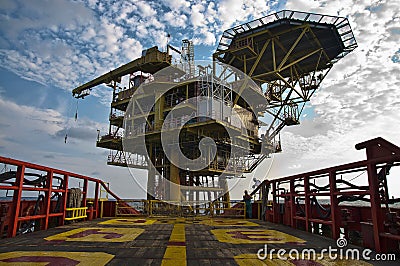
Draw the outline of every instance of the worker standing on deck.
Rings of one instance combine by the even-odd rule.
[[[250,218],[251,220],[252,216],[252,210],[251,201],[252,197],[249,195],[247,190],[245,190],[244,193],[243,200],[245,203],[246,218]]]

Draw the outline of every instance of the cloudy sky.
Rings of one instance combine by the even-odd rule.
[[[162,49],[166,45],[168,33],[171,34],[170,43],[179,48],[182,39],[192,39],[196,45],[195,52],[196,59],[209,59],[214,51],[223,31],[228,28],[283,9],[290,9],[348,17],[359,45],[357,49],[335,65],[308,106],[307,116],[303,116],[299,126],[284,129],[281,139],[284,152],[265,162],[254,174],[259,179],[278,177],[348,162],[365,159],[364,152],[353,149],[356,143],[380,136],[400,146],[400,0],[364,1],[342,0],[299,0],[277,1],[245,0],[197,1],[175,0],[153,1],[35,0],[28,1],[0,0],[0,155],[51,166],[100,178],[111,183],[111,189],[125,198],[140,198],[145,196],[126,169],[106,165],[108,151],[95,147],[97,131],[106,132],[109,112],[110,90],[101,85],[88,97],[78,103],[70,94],[73,88],[139,56],[143,49],[157,45]],[[391,183],[390,192],[400,196],[400,180],[394,171],[389,177]],[[236,187],[235,192],[237,196],[252,183],[250,177]],[[139,183],[145,184],[145,171],[136,171],[135,176]],[[68,134],[68,144],[64,143],[64,134]],[[73,119],[78,109],[78,120]]]

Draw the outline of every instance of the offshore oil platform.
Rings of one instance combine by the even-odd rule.
[[[250,194],[254,200],[248,209],[244,203],[230,199],[228,182],[253,171],[272,154],[282,151],[279,134],[284,127],[299,124],[303,109],[335,63],[358,46],[347,18],[284,10],[224,31],[211,62],[195,61],[193,43],[183,39],[181,50],[169,45],[164,52],[155,47],[143,51],[141,57],[74,89],[73,96],[84,99],[95,86],[105,84],[113,89],[108,133],[98,135],[97,146],[110,150],[107,163],[116,166],[148,170],[147,199],[121,199],[100,179],[4,157],[0,158],[5,170],[0,173],[0,189],[9,199],[0,201],[0,237],[0,250],[0,264],[40,263],[44,265],[334,265],[397,265],[400,253],[400,208],[395,205],[400,199],[390,196],[388,178],[391,169],[400,165],[400,148],[380,137],[359,143],[354,148],[366,151],[366,160],[354,162],[290,176],[263,180]],[[337,250],[335,254],[326,253],[328,247]],[[32,193],[38,193],[37,200],[31,199]],[[179,57],[175,63],[171,52]],[[267,255],[267,246],[273,250]],[[289,249],[298,252],[288,254]]]
[[[84,98],[96,85],[105,84],[114,91],[111,104],[109,132],[98,139],[97,146],[111,150],[107,164],[148,170],[147,199],[179,201],[212,201],[222,197],[224,201],[229,200],[229,192],[225,178],[237,178],[252,171],[272,153],[281,151],[279,132],[286,126],[297,125],[305,104],[318,88],[333,64],[357,47],[354,37],[347,19],[292,11],[283,11],[229,29],[224,32],[211,62],[204,67],[194,60],[194,48],[191,40],[183,40],[181,50],[168,45],[165,53],[154,47],[143,51],[141,57],[74,89],[72,94],[77,98]],[[179,136],[177,146],[167,152],[161,143],[162,133],[167,131]],[[202,138],[209,138],[217,145],[207,145],[201,153],[199,146]],[[172,63],[171,51],[180,54],[180,60],[177,64]],[[184,156],[172,162],[174,155],[180,148]],[[192,164],[200,161],[208,162],[200,169]],[[267,127],[265,134],[258,134],[261,126]],[[144,138],[142,142],[136,145],[131,143],[138,138]],[[124,76],[128,76],[127,87],[121,83]],[[186,159],[192,162],[182,163]]]

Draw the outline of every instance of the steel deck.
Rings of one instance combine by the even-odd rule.
[[[325,265],[399,265],[394,262],[383,263],[358,261],[333,261],[328,258],[316,261],[267,259],[263,261],[257,259],[257,252],[267,244],[269,249],[276,249],[283,248],[288,251],[293,248],[300,251],[306,248],[314,248],[318,252],[327,247],[337,248],[334,240],[288,227],[256,220],[205,218],[105,218],[61,226],[44,231],[39,231],[11,238],[0,240],[0,265],[176,265]],[[358,248],[353,245],[346,248]]]

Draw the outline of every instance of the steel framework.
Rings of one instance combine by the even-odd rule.
[[[210,66],[195,66],[193,44],[188,40],[183,41],[182,52],[170,46],[165,54],[156,47],[143,51],[143,56],[131,62],[74,89],[72,94],[78,98],[86,96],[94,86],[105,83],[113,89],[113,99],[111,105],[109,133],[98,138],[97,147],[111,149],[107,164],[148,169],[148,199],[167,199],[171,193],[166,186],[166,180],[181,186],[180,192],[173,192],[174,196],[171,200],[179,200],[182,192],[185,200],[215,200],[221,191],[226,189],[226,179],[216,180],[216,176],[223,173],[233,177],[240,177],[239,172],[251,172],[266,158],[272,153],[281,151],[279,132],[286,126],[297,125],[305,104],[318,88],[334,63],[357,47],[350,25],[346,18],[285,10],[238,26],[224,32]],[[180,147],[186,156],[193,159],[200,156],[198,148],[200,139],[206,137],[212,138],[217,144],[217,152],[214,158],[204,156],[203,160],[209,162],[209,166],[199,171],[191,171],[191,166],[187,164],[183,170],[170,162],[160,144],[161,129],[173,132],[178,128],[183,128],[180,141]],[[168,53],[171,49],[181,54],[183,61],[181,70],[175,65],[175,77],[188,72],[187,81],[174,84],[174,78],[165,76],[163,82],[155,83],[153,73],[171,66],[171,57]],[[130,150],[123,150],[123,140],[133,140],[141,136],[146,136],[146,144]],[[245,126],[240,128],[233,118],[224,114],[224,106],[229,106],[237,111]],[[157,84],[161,88],[169,84],[174,85],[166,93],[147,88],[148,84]],[[259,136],[259,127],[266,124],[258,119],[266,114],[268,115],[266,134]],[[180,110],[186,110],[185,115],[168,117],[169,112],[179,105]],[[237,68],[252,79],[239,78],[231,68]],[[121,77],[129,75],[128,88],[122,88]],[[245,98],[256,99],[256,107],[251,109]],[[228,135],[224,125],[233,128],[233,140]],[[217,71],[217,61],[227,64],[222,71]],[[193,100],[193,97],[209,97],[212,101]],[[197,186],[202,187],[204,199],[200,195],[200,189],[193,189]],[[224,201],[229,201],[229,194],[225,194]],[[262,90],[251,85],[254,81]],[[246,146],[250,147],[250,151],[244,151]],[[208,186],[214,187],[212,192]],[[233,147],[240,147],[233,151]],[[207,153],[211,154],[211,147]],[[187,185],[191,189],[183,188]]]
[[[306,102],[308,102],[330,70],[335,62],[342,58],[357,47],[357,44],[347,18],[286,10],[234,27],[225,31],[222,36],[216,52],[213,56],[215,59],[233,66],[241,70],[259,84],[263,84],[265,95],[269,103],[266,111],[271,117],[265,138],[267,148],[275,147],[272,143],[283,127],[299,124],[299,119]]]

